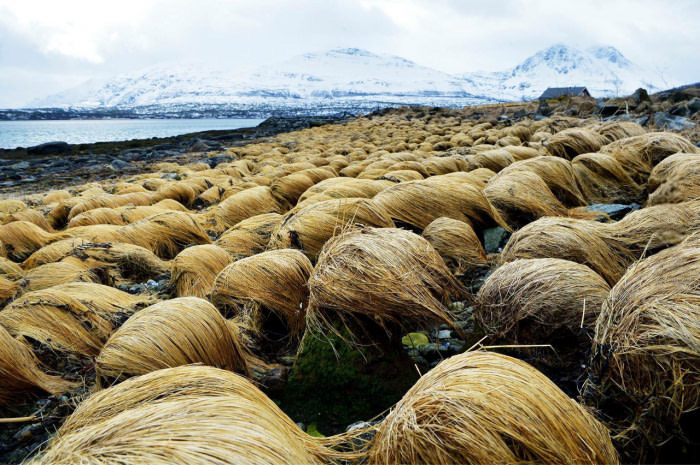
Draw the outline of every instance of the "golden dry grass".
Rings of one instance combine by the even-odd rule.
[[[579,188],[586,200],[590,203],[620,203],[627,204],[635,202],[640,202],[644,194],[644,188],[635,181],[612,155],[601,153],[587,153],[579,155],[572,160],[572,166]]]
[[[438,322],[454,325],[453,315],[446,305],[451,297],[458,299],[467,298],[466,290],[452,275],[442,259],[428,241],[413,233],[401,229],[385,228],[367,228],[345,233],[328,241],[322,250],[308,283],[310,295],[307,313],[307,325],[312,332],[323,333],[335,330],[335,322],[341,322],[348,325],[370,321],[389,331],[393,326],[428,325]]]
[[[297,248],[304,252],[310,260],[315,261],[323,245],[331,238],[349,228],[358,226],[381,227],[395,227],[389,213],[370,199],[346,199],[330,200],[314,203],[298,211],[289,213],[284,216],[280,225],[271,236],[268,248],[274,249]]]
[[[682,243],[632,265],[612,290],[604,303],[596,324],[591,369],[595,376],[590,379],[598,400],[612,398],[627,415],[614,424],[619,442],[635,444],[631,450],[641,458],[673,435],[677,435],[680,419],[684,413],[697,409],[700,404],[700,279],[697,271],[700,260],[700,246],[697,236],[692,236]]]
[[[283,216],[277,213],[268,213],[251,217],[244,220],[225,231],[215,242],[216,245],[224,249],[236,259],[248,257],[256,254],[265,251],[273,232],[278,228],[282,220]]]
[[[546,142],[546,148],[551,155],[565,158],[570,160],[583,153],[598,152],[608,141],[605,137],[592,130],[584,128],[570,128],[558,132],[551,137]]]
[[[1,324],[0,326],[0,406],[10,406],[12,402],[16,401],[35,391],[44,391],[58,397],[76,385],[59,377],[46,374],[40,367],[38,361],[28,346],[13,338]]]
[[[123,325],[112,334],[100,351],[96,359],[96,371],[99,379],[113,381],[148,373],[159,369],[199,363],[210,366],[248,374],[248,368],[245,350],[236,334],[230,331],[226,321],[217,309],[206,300],[195,297],[182,297],[157,303],[142,310],[131,316]]]
[[[26,293],[49,288],[61,284],[72,282],[87,282],[96,283],[100,282],[100,278],[96,272],[90,266],[90,264],[85,264],[78,261],[71,260],[41,265],[26,272],[20,284],[21,293]]]
[[[169,211],[151,216],[126,226],[121,227],[117,232],[117,237],[121,238],[121,242],[126,242],[143,247],[150,250],[159,257],[163,259],[172,259],[187,246],[195,244],[211,244],[211,239],[197,220],[196,216],[188,213],[173,211]]]
[[[528,224],[513,234],[501,254],[500,261],[504,263],[518,259],[541,258],[559,258],[586,265],[604,278],[612,286],[624,273],[628,265],[636,259],[634,254],[606,225],[592,221],[569,218],[545,217]]]
[[[335,453],[304,433],[266,396],[245,378],[223,370],[199,366],[189,366],[161,370],[131,379],[96,394],[81,404],[44,451],[30,463],[34,465],[46,464],[61,465],[80,463],[99,463],[103,465],[123,465],[129,463],[147,463],[153,465],[194,465],[234,463],[242,465],[279,464],[319,465],[328,462]]]
[[[449,218],[441,217],[430,223],[424,230],[422,235],[441,256],[450,270],[457,276],[467,276],[483,267],[487,262],[486,253],[478,237],[470,225],[461,221]]]
[[[474,317],[492,334],[508,343],[523,344],[547,344],[554,332],[565,328],[571,335],[581,335],[581,328],[592,329],[603,302],[607,297],[610,287],[604,279],[585,265],[556,258],[520,259],[502,265],[491,274],[477,293],[474,305]]]
[[[213,244],[190,246],[178,254],[170,263],[170,286],[175,290],[175,294],[179,297],[191,296],[204,298],[209,295],[217,274],[235,260],[225,249]]]
[[[232,195],[216,206],[213,212],[213,218],[215,222],[215,228],[219,231],[223,231],[232,226],[248,218],[265,213],[283,213],[282,207],[279,203],[273,196],[269,187],[265,186],[259,186],[241,191]]]
[[[485,352],[469,352],[446,359],[421,378],[404,396],[378,426],[376,435],[369,444],[366,463],[374,465],[391,463],[412,464],[520,464],[529,463],[582,465],[618,464],[618,458],[607,431],[592,415],[565,394],[545,376],[524,362],[500,354]]]
[[[16,221],[6,224],[0,226],[0,240],[4,245],[8,257],[15,261],[21,261],[28,257],[29,255],[55,239],[55,235],[48,232],[33,223],[26,221]]]
[[[647,205],[655,205],[665,203],[677,203],[700,198],[700,155],[694,154],[677,153],[668,157],[653,168],[650,175],[647,186],[649,193]]]
[[[211,300],[225,315],[233,317],[252,332],[254,337],[261,337],[298,340],[305,328],[305,316],[308,299],[308,291],[307,282],[313,269],[311,262],[301,251],[290,249],[280,249],[260,253],[237,261],[224,268],[215,279],[211,294]],[[271,334],[266,323],[275,319],[279,320],[285,328],[287,334]]]
[[[580,209],[568,209],[557,199],[544,181],[536,173],[528,171],[501,172],[489,181],[483,192],[489,203],[499,224],[503,225],[507,230],[512,231],[524,226],[539,218],[547,216],[552,217],[559,216],[577,218],[594,218],[597,214]]]
[[[70,283],[28,293],[8,304],[0,313],[0,325],[4,326],[13,337],[30,339],[54,352],[76,354],[93,357],[97,355],[100,349],[111,333],[131,313],[154,302],[154,298],[144,295],[131,295],[110,287],[92,283]]]
[[[447,217],[459,220],[479,227],[494,223],[491,208],[483,192],[482,184],[478,178],[474,178],[470,181],[465,178],[456,178],[449,175],[431,177],[421,181],[413,181],[397,184],[382,191],[372,199],[375,203],[386,210],[394,221],[422,230],[431,222],[440,217]]]

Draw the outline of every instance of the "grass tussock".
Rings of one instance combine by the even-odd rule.
[[[193,465],[236,463],[241,465],[280,464],[318,465],[329,462],[337,454],[324,446],[323,442],[307,435],[264,394],[245,378],[224,370],[200,366],[188,366],[161,370],[128,380],[94,395],[81,404],[49,443],[47,447],[31,464],[65,465],[79,463],[99,463],[103,465],[122,465],[128,463],[146,463],[154,465],[186,464]]]
[[[544,258],[558,258],[586,265],[612,285],[625,273],[626,267],[636,259],[635,255],[605,224],[581,219],[549,217],[543,217],[525,226],[512,235],[501,254],[500,260],[502,264],[519,259]]]
[[[105,207],[110,208],[115,208],[128,205],[141,206],[151,205],[156,200],[150,192],[136,192],[134,193],[116,195],[110,194],[103,194],[88,198],[80,201],[70,208],[67,218],[68,221],[80,214],[93,209]]]
[[[652,169],[647,185],[649,193],[647,204],[652,205],[667,203],[678,203],[693,200],[700,198],[700,155],[694,154],[677,153],[668,157]]]
[[[249,188],[232,195],[216,206],[213,212],[213,218],[218,231],[223,231],[248,218],[265,213],[283,213],[283,208],[272,194],[270,188],[266,186],[257,186],[259,187]]]
[[[565,207],[570,208],[587,205],[587,201],[582,193],[579,189],[571,162],[563,158],[548,156],[538,156],[536,157],[516,162],[502,170],[499,174],[503,176],[509,173],[519,173],[527,171],[538,175],[547,186],[557,200],[559,200]]]
[[[576,181],[585,199],[590,203],[617,203],[628,204],[642,201],[645,191],[643,185],[639,185],[612,155],[601,153],[587,153],[575,157],[571,162]]]
[[[97,273],[89,264],[85,264],[74,260],[69,260],[41,265],[26,272],[20,284],[21,293],[26,293],[45,289],[62,284],[72,282],[81,282],[98,283],[102,281]]]
[[[55,396],[60,396],[76,385],[59,377],[46,374],[40,367],[39,363],[29,347],[12,337],[2,325],[0,325],[0,406],[5,407],[35,391],[43,391]]]
[[[454,318],[446,305],[450,298],[466,298],[467,292],[451,273],[438,253],[425,238],[404,230],[389,228],[368,228],[345,233],[328,241],[319,255],[317,264],[308,282],[310,295],[307,313],[307,325],[313,332],[322,333],[335,330],[335,323],[339,321],[346,324],[374,322],[388,332],[393,326],[407,327],[414,324],[427,326],[439,322],[454,325]]]
[[[624,412],[614,423],[618,440],[637,455],[636,459],[644,461],[645,456],[670,437],[679,435],[679,424],[684,413],[700,408],[700,281],[698,277],[698,265],[700,261],[700,244],[696,235],[684,242],[632,265],[613,288],[604,303],[596,323],[589,386],[597,395],[592,398],[600,402],[611,401]]]
[[[35,224],[48,233],[54,233],[55,231],[53,227],[49,223],[44,215],[40,211],[32,209],[25,209],[8,215],[3,222],[8,223],[15,221],[26,221]]]
[[[478,237],[470,225],[461,221],[449,218],[441,217],[430,223],[424,230],[422,235],[441,256],[452,273],[458,276],[468,276],[487,264],[486,253]]]
[[[0,257],[0,276],[1,276],[9,280],[18,280],[23,277],[24,271],[20,265],[4,257]]]
[[[34,252],[55,239],[55,235],[50,233],[33,223],[26,221],[15,221],[7,224],[0,225],[0,240],[3,244],[6,251],[7,256],[14,261],[21,261],[25,259]]]
[[[546,141],[546,149],[551,155],[556,156],[570,160],[583,153],[597,152],[609,142],[605,137],[592,130],[578,127],[579,128],[571,128],[560,131],[555,134]]]
[[[311,262],[301,251],[290,249],[279,249],[265,252],[236,261],[223,269],[216,278],[211,293],[211,300],[225,315],[233,317],[252,332],[254,337],[298,340],[304,330],[308,293],[307,282],[313,269]]]
[[[154,302],[154,298],[143,295],[132,295],[110,287],[98,284],[73,282],[25,294],[9,304],[0,313],[0,325],[4,326],[12,336],[34,341],[50,352],[66,353],[94,357],[112,332],[117,327],[133,312]]]
[[[188,245],[197,244],[211,244],[211,239],[199,223],[194,215],[182,212],[170,211],[151,216],[126,226],[121,227],[117,232],[117,236],[122,238],[121,242],[126,242],[146,248],[150,250],[159,257],[163,259],[172,259]]]
[[[699,152],[694,144],[682,136],[669,132],[653,132],[642,135],[621,139],[603,147],[600,151],[611,154],[637,183],[641,185],[646,183],[652,168],[669,156],[679,152],[693,154]]]
[[[378,426],[376,435],[368,445],[367,464],[436,464],[551,463],[576,465],[585,464],[595,465],[620,463],[607,431],[592,415],[570,398],[545,376],[526,363],[500,354],[484,352],[469,352],[446,359],[421,378],[404,396]]]
[[[228,265],[235,260],[225,249],[213,244],[190,246],[178,254],[170,263],[170,284],[178,297],[190,296],[203,298],[209,295],[217,275]]]
[[[226,321],[217,309],[206,300],[195,297],[182,297],[157,303],[134,314],[118,329],[113,333],[102,348],[96,360],[96,371],[99,379],[113,381],[144,374],[163,368],[169,368],[198,363],[223,369],[248,374],[248,368],[245,351],[236,334],[230,331]]]
[[[544,181],[535,173],[528,171],[511,171],[499,174],[490,180],[483,192],[500,224],[510,231],[515,230],[539,218],[547,216],[551,217],[594,218],[597,214],[580,209],[568,209],[557,199]]]
[[[603,301],[607,298],[610,287],[604,279],[585,265],[556,258],[520,259],[505,264],[495,270],[488,278],[480,289],[475,299],[474,316],[488,331],[499,339],[516,344],[542,344],[550,342],[552,333],[565,329],[570,335],[581,336],[581,328],[593,329]],[[573,342],[568,338],[567,343]]]
[[[216,245],[224,249],[236,260],[254,255],[265,251],[273,232],[278,228],[282,221],[283,216],[277,213],[268,213],[251,217],[244,220],[225,231],[215,242]]]
[[[271,194],[277,199],[280,204],[290,207],[296,204],[300,196],[309,188],[323,180],[336,177],[337,173],[330,168],[326,167],[314,168],[300,171],[275,179],[270,185]]]
[[[278,229],[272,234],[268,247],[273,249],[296,248],[304,252],[310,260],[315,261],[323,246],[328,240],[346,230],[355,226],[384,227],[391,227],[395,226],[388,212],[371,200],[358,198],[354,199],[328,200],[312,204],[298,211],[289,213],[284,216]]]
[[[479,179],[468,180],[469,173],[465,173],[467,177],[457,178],[450,175],[434,176],[421,181],[413,181],[397,184],[382,191],[372,199],[378,206],[383,207],[397,224],[405,224],[420,230],[439,217],[448,217],[468,223],[477,227],[493,224],[491,208],[485,196]]]

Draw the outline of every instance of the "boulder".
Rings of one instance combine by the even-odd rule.
[[[70,153],[72,150],[71,146],[67,143],[62,141],[53,141],[30,147],[27,148],[27,154],[32,155],[46,155],[66,153]]]

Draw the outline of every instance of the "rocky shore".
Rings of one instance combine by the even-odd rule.
[[[225,155],[209,156],[225,147],[233,147],[263,140],[281,133],[332,123],[340,123],[347,121],[347,117],[302,116],[269,118],[256,127],[198,132],[169,137],[85,144],[68,144],[64,142],[50,142],[33,147],[12,149],[0,149],[0,195],[24,194],[39,190],[58,188],[80,183],[109,179],[142,172],[150,164],[160,162],[188,163],[201,159],[213,167],[222,162],[231,161],[231,157]]]

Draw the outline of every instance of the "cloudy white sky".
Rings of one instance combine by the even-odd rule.
[[[477,0],[62,0],[0,0],[0,107],[22,106],[32,99],[72,87],[88,79],[137,70],[161,62],[193,61],[208,62],[233,69],[273,63],[301,53],[340,47],[356,47],[405,57],[418,63],[451,73],[509,68],[541,48],[560,42],[575,46],[613,45],[634,63],[659,71],[668,81],[693,82],[700,80],[700,0]]]

